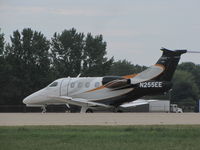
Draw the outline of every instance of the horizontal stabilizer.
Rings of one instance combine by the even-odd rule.
[[[172,52],[176,53],[177,52],[181,52],[182,54],[185,53],[200,53],[200,51],[192,51],[184,49],[176,50],[170,50],[165,48],[161,48],[161,51],[166,52]]]
[[[200,53],[200,51],[187,51],[187,53]]]
[[[143,105],[148,104],[153,101],[158,101],[156,100],[148,100],[138,99],[140,100],[136,100],[129,103],[126,103],[119,106],[125,108],[140,106]]]
[[[172,50],[164,48],[159,49],[162,51],[163,51],[164,55],[179,55],[180,57],[180,55],[185,53],[188,51],[186,49]]]

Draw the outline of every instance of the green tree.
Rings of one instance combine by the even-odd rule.
[[[52,44],[51,53],[52,59],[52,63],[55,74],[56,77],[75,76],[76,76],[81,73],[81,64],[83,55],[84,39],[83,41],[84,35],[83,33],[77,33],[77,31],[73,28],[69,30],[64,30],[61,34],[55,33],[52,39],[51,46]]]
[[[92,33],[88,33],[86,38],[85,40],[84,55],[83,68],[83,72],[84,76],[101,76],[105,75],[109,71],[114,59],[113,58],[109,59],[106,57],[104,56],[107,54],[106,49],[106,43],[107,42],[103,41],[103,37],[102,35],[98,35],[94,37],[90,34]]]
[[[109,72],[108,75],[114,75],[121,76],[133,74],[141,72],[148,67],[143,66],[135,65],[134,65],[130,62],[124,59],[125,60],[120,60],[113,63]]]
[[[200,65],[195,64],[191,62],[185,62],[181,64],[178,66],[179,71],[180,70],[181,70],[189,72],[193,75],[195,82],[196,83],[199,90],[200,93],[200,81],[199,79],[200,75]],[[199,97],[200,99],[200,94],[199,92]]]
[[[177,103],[182,106],[194,106],[196,103],[197,98],[198,100],[198,93],[199,91],[197,86],[195,82],[194,76],[190,73],[186,71],[181,70],[177,70],[175,73],[173,80],[173,84],[172,97],[171,96],[172,103]]]
[[[3,85],[4,96],[1,98],[8,103],[6,104],[21,104],[24,97],[37,90],[45,86],[51,81],[50,69],[49,46],[49,42],[44,35],[40,32],[34,31],[28,28],[23,30],[21,33],[17,30],[13,32],[13,36],[11,36],[11,44],[8,44],[5,49],[5,54],[6,66],[4,72],[7,74],[4,79],[7,79],[4,87]]]
[[[5,42],[4,39],[4,35],[5,34],[1,33],[1,28],[0,31],[0,56],[2,56],[4,50],[4,46]]]
[[[4,96],[4,93],[5,95],[4,88],[2,88],[6,85],[7,79],[7,75],[6,71],[5,67],[6,69],[6,64],[5,60],[3,56],[5,42],[4,39],[4,35],[5,34],[1,33],[1,29],[0,32],[0,83],[1,87],[0,94],[0,105],[3,101],[2,97]]]
[[[105,57],[106,53],[106,42],[103,42],[103,38],[102,35],[96,36],[94,37],[90,34],[89,33],[85,39],[85,37],[83,33],[79,33],[73,28],[69,30],[64,30],[61,34],[55,33],[52,39],[51,46],[52,65],[53,67],[55,77],[76,76],[81,73],[83,77],[84,76],[100,76],[105,75],[107,71],[108,72],[113,61],[113,58],[109,59]]]

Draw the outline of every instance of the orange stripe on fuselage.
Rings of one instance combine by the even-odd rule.
[[[103,84],[102,86],[89,90],[84,93],[89,92],[90,92],[102,89],[106,88],[105,87]]]

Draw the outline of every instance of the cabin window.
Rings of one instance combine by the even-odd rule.
[[[78,84],[78,88],[81,88],[83,84],[84,83],[80,82]]]
[[[99,87],[100,85],[99,81],[98,83],[97,81],[95,84],[95,87]]]
[[[58,82],[53,82],[52,85],[51,83],[49,87],[56,87],[58,84]]]
[[[75,83],[73,81],[70,85],[71,88],[74,88],[75,87]]]
[[[86,82],[85,85],[86,88],[89,88],[90,84],[89,82]]]

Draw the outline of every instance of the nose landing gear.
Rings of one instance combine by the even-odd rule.
[[[42,109],[42,113],[46,113],[46,106],[44,105],[40,108]]]

